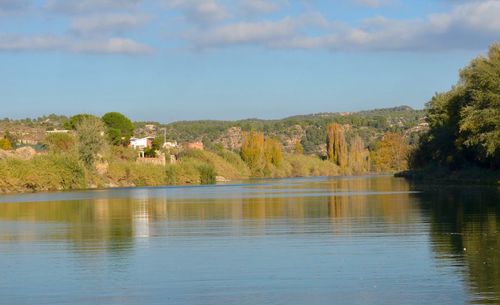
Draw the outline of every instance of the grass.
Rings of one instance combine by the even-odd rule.
[[[24,192],[45,191],[66,190],[87,188],[87,172],[76,156],[72,154],[48,154],[35,156],[32,160],[22,160],[11,158],[0,160],[0,192],[6,193],[9,192]]]
[[[87,170],[79,159],[76,152],[53,152],[43,155],[38,155],[30,160],[22,160],[11,158],[0,160],[0,193],[50,191],[81,189],[97,187],[156,186],[167,185],[208,184],[214,184],[218,175],[227,179],[236,180],[250,178],[251,170],[237,153],[220,149],[213,151],[189,150],[182,152],[177,163],[164,166],[151,164],[137,163],[135,153],[127,149],[117,148],[104,154],[103,159],[99,161],[100,170]],[[339,174],[339,168],[329,161],[323,161],[316,157],[292,154],[285,154],[283,160],[278,167],[268,163],[258,177],[270,177],[275,178],[288,177],[331,176]]]

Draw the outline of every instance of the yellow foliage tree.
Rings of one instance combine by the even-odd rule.
[[[345,170],[348,165],[348,156],[347,145],[345,137],[345,132],[343,126],[337,123],[332,123],[327,128],[327,159],[333,162],[341,168],[341,170]]]
[[[275,166],[279,166],[281,163],[283,159],[282,150],[280,142],[276,139],[271,138],[267,138],[265,141],[264,154],[266,162],[274,165]]]
[[[265,138],[263,133],[257,132],[250,132],[244,134],[242,143],[241,152],[241,156],[244,161],[248,164],[252,171],[257,171],[264,167],[265,164],[264,153]]]
[[[364,144],[363,140],[359,136],[355,136],[351,141],[349,157],[349,163],[351,171],[356,174],[364,173],[369,171],[369,153]]]
[[[272,164],[277,167],[281,165],[283,158],[282,148],[280,142],[276,139],[270,138],[266,138],[262,132],[250,132],[244,134],[241,150],[241,158],[245,161],[252,171],[254,175],[263,175],[265,171],[269,169]]]
[[[408,168],[408,163],[409,145],[402,134],[389,132],[385,134],[381,141],[378,142],[375,149],[372,153],[372,158],[374,169],[381,172],[389,172],[405,170]]]
[[[0,149],[5,150],[12,150],[12,143],[8,140],[10,139],[5,138],[4,139],[0,139]]]

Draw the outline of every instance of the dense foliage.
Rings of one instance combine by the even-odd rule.
[[[460,169],[470,165],[494,169],[498,169],[500,162],[500,44],[495,44],[489,48],[488,56],[475,58],[469,65],[460,72],[460,82],[448,92],[436,94],[427,105],[428,121],[430,128],[429,132],[422,137],[419,147],[412,155],[412,167],[417,168],[428,166],[430,162],[453,169]]]
[[[105,114],[102,118],[102,120],[107,127],[107,132],[110,140],[113,145],[118,145],[122,144],[124,145],[128,145],[129,139],[133,136],[135,127],[131,120],[122,114],[117,112],[110,112]]]

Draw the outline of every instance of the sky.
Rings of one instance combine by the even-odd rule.
[[[421,109],[435,93],[450,89],[458,81],[458,71],[478,55],[486,53],[489,45],[500,40],[500,0],[184,0],[0,0],[0,117],[22,118],[54,113],[68,115],[83,113],[103,114],[109,111],[120,111],[135,120],[168,122],[182,120],[204,119],[283,118],[291,115],[324,112],[351,111],[406,105]]]

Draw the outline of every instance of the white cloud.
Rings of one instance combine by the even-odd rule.
[[[144,24],[150,20],[150,16],[143,14],[115,13],[111,13],[107,14],[103,14],[93,15],[75,18],[71,23],[70,28],[73,31],[81,33],[101,32],[120,32],[136,28]]]
[[[132,55],[147,54],[152,52],[153,50],[151,47],[141,44],[130,39],[118,38],[111,38],[100,41],[96,40],[72,43],[69,48],[71,51],[79,53],[85,53],[108,54],[127,54]]]
[[[269,48],[350,50],[361,51],[388,50],[418,50],[469,49],[483,48],[489,44],[500,39],[500,1],[491,0],[469,2],[457,6],[448,12],[430,15],[423,19],[407,20],[397,20],[380,17],[367,19],[358,27],[353,27],[337,21],[328,21],[319,14],[311,14],[306,17],[289,17],[278,21],[240,22],[199,30],[187,36],[197,49],[226,47],[240,45],[251,45]]]
[[[167,0],[163,2],[167,8],[174,9],[180,9],[184,14],[188,22],[198,24],[204,25],[208,24],[222,21],[229,17],[229,14],[225,6],[215,0]]]
[[[113,10],[132,9],[136,7],[142,0],[46,0],[44,6],[47,10],[59,13],[70,14],[75,13],[98,12]]]
[[[269,46],[271,42],[290,38],[297,34],[298,30],[306,26],[313,26],[322,27],[328,24],[319,14],[307,14],[297,17],[289,17],[276,21],[239,22],[216,27],[206,30],[200,30],[189,33],[188,38],[191,39],[198,48],[215,48],[223,46],[256,44],[259,45]]]
[[[393,3],[395,1],[391,0],[352,0],[355,4],[368,7],[375,8],[385,6]]]
[[[244,12],[251,15],[258,14],[267,14],[275,12],[281,9],[288,1],[281,1],[261,0],[241,0],[241,7]]]
[[[95,39],[86,39],[78,40],[68,37],[49,35],[26,36],[13,34],[0,34],[0,51],[59,51],[76,53],[99,54],[123,54],[134,55],[151,53],[153,51],[151,47],[139,43],[129,39],[119,38]]]

